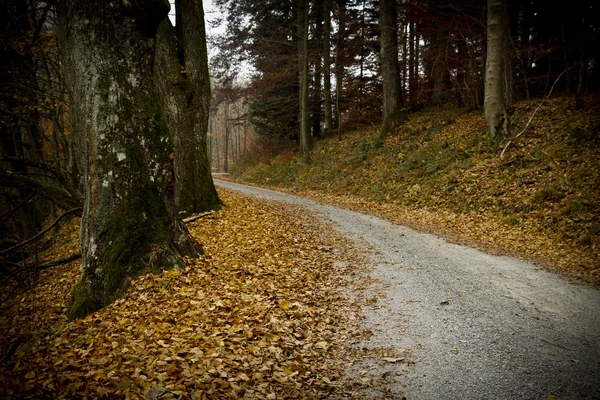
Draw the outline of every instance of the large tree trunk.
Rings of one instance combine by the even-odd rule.
[[[405,114],[402,110],[403,104],[403,98],[400,77],[400,72],[398,58],[397,17],[395,0],[381,0],[380,7],[381,53],[380,52],[383,86],[383,121],[381,130],[379,136],[379,141],[389,132],[397,127],[404,122]]]
[[[489,131],[490,139],[495,140],[501,135],[506,134],[506,112],[504,103],[503,82],[503,42],[504,28],[503,17],[504,13],[503,0],[488,0],[487,5],[488,9],[487,22],[487,54],[485,80],[485,88],[484,107],[486,119]]]
[[[323,48],[324,68],[323,66],[324,81],[323,85],[324,91],[324,136],[328,136],[333,126],[332,119],[331,83],[331,51],[330,47],[331,23],[331,0],[324,0],[324,35]]]
[[[210,81],[208,72],[206,42],[204,24],[204,15],[201,2],[190,0],[177,0],[177,38],[170,21],[166,18],[160,25],[157,36],[155,76],[166,113],[170,129],[173,134],[175,147],[175,199],[178,210],[183,214],[188,214],[206,211],[217,208],[220,202],[212,179],[206,141],[210,103]]]
[[[298,32],[298,48],[299,66],[300,88],[299,92],[300,104],[300,149],[306,162],[310,159],[310,152],[312,148],[312,138],[310,130],[308,79],[308,9],[309,5],[308,0],[297,0]]]
[[[190,129],[182,132],[181,136],[175,136],[175,144],[176,202],[180,211],[195,213],[215,209],[220,203],[211,175],[210,164],[207,155],[206,143],[211,94],[207,52],[203,3],[199,0],[176,0],[177,26],[179,41],[188,83],[186,98],[186,103],[182,105],[190,115]]]
[[[169,6],[167,1],[141,0],[131,3],[118,0],[62,0],[60,9],[66,81],[70,97],[72,124],[80,152],[85,194],[81,231],[82,278],[73,291],[73,303],[69,312],[70,319],[88,314],[112,302],[124,292],[132,279],[143,273],[183,265],[182,256],[196,257],[203,248],[190,236],[175,207],[174,147],[153,75],[155,35],[158,25],[167,15]]]

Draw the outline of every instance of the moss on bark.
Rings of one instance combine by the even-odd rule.
[[[173,163],[174,144],[153,76],[154,39],[148,34],[156,30],[156,26],[141,26],[136,9],[121,11],[121,1],[110,0],[104,13],[97,13],[92,1],[75,2],[71,3],[69,30],[64,46],[69,57],[67,75],[77,139],[81,150],[85,192],[85,202],[81,229],[82,281],[74,288],[69,318],[77,318],[109,304],[124,293],[133,279],[141,274],[184,265],[181,257],[195,256],[202,252],[201,246],[190,236],[175,207]]]
[[[83,281],[79,281],[74,287],[71,294],[71,306],[68,311],[68,320],[71,321],[77,318],[83,317],[97,310],[101,307],[94,298],[90,297],[89,292],[85,287]]]

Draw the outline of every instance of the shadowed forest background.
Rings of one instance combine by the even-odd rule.
[[[443,2],[422,0],[214,1],[219,13],[207,15],[207,24],[225,26],[218,35],[207,37],[202,1],[178,0],[169,8],[168,1],[3,0],[0,9],[0,314],[7,327],[40,311],[39,303],[25,301],[51,279],[62,292],[42,295],[53,307],[21,331],[11,331],[0,349],[2,362],[30,386],[11,389],[34,395],[61,392],[82,395],[81,375],[62,383],[42,355],[28,368],[20,362],[49,344],[40,338],[81,328],[97,313],[122,298],[144,286],[158,292],[177,283],[154,282],[146,272],[173,279],[193,266],[211,269],[215,252],[222,252],[228,264],[228,225],[210,228],[225,205],[213,183],[211,172],[231,173],[229,178],[298,192],[325,201],[372,213],[462,242],[534,260],[548,268],[596,285],[600,276],[600,75],[598,68],[600,41],[600,7],[592,1],[549,2],[538,0],[470,0]],[[137,372],[134,380],[98,375],[95,382],[112,384],[104,396],[149,389]],[[289,393],[288,378],[305,367],[285,364],[272,392]],[[255,382],[244,372],[231,384],[209,389],[234,393]],[[231,204],[245,204],[258,230],[262,213],[235,196],[225,195]],[[306,355],[316,364],[330,347],[320,340]],[[257,256],[268,268],[287,265],[284,260]],[[328,290],[335,276],[324,274],[318,290]],[[333,389],[321,380],[312,393],[319,396]],[[309,252],[311,238],[308,232],[299,248]],[[210,240],[212,228],[219,230],[220,245]],[[44,371],[44,382],[34,373],[38,360]],[[243,226],[243,212],[233,217],[235,227]],[[290,304],[278,301],[280,312],[292,312]],[[188,279],[211,286],[205,276]],[[289,291],[292,282],[280,283]]]

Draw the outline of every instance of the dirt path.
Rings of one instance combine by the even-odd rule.
[[[362,390],[367,397],[380,397],[386,392],[395,397],[405,396],[409,399],[600,399],[600,291],[565,279],[513,258],[489,255],[474,249],[449,243],[437,237],[392,224],[379,218],[326,205],[275,191],[215,180],[216,185],[257,197],[299,204],[332,223],[336,229],[362,246],[366,240],[375,250],[372,259],[372,276],[381,283],[372,291],[380,300],[364,307],[364,326],[373,332],[372,338],[359,344],[364,347],[383,347],[404,348],[412,350],[416,364],[406,370],[376,363],[355,365],[348,372],[384,382],[383,388]]]

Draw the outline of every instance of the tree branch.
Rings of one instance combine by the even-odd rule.
[[[64,186],[58,186],[49,182],[38,179],[25,175],[10,173],[9,172],[3,184],[7,186],[20,188],[24,187],[36,193],[64,209],[69,208],[80,208],[83,201],[78,193],[72,193],[66,190]]]
[[[52,267],[63,265],[81,258],[81,254],[82,253],[78,252],[66,257],[58,260],[45,262],[38,265],[38,270],[43,270]]]
[[[532,114],[528,122],[524,128],[512,139],[508,141],[500,155],[500,158],[503,158],[505,152],[512,142],[523,134],[527,129],[531,123],[535,115],[545,102],[550,96],[558,80],[571,68],[564,70],[556,79],[547,95],[544,97],[536,109]]]
[[[81,207],[77,207],[67,211],[62,214],[52,223],[46,228],[40,232],[29,239],[22,242],[14,246],[4,250],[0,251],[0,255],[3,255],[22,247],[33,242],[37,240],[47,233],[51,229],[63,218],[68,215],[83,211]]]

